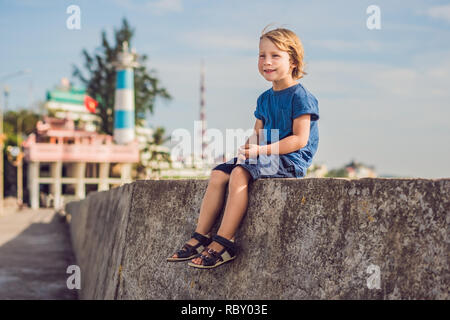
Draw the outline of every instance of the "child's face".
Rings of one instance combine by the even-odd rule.
[[[274,43],[270,39],[264,38],[260,40],[259,49],[259,56],[258,67],[259,71],[264,78],[269,81],[273,82],[288,81],[292,81],[292,71],[295,65],[291,64],[289,54],[285,51],[278,49]]]

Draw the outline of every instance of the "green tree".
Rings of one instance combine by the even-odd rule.
[[[29,110],[23,109],[18,111],[9,111],[5,113],[4,118],[4,130],[6,137],[5,146],[18,146],[19,134],[22,141],[26,135],[27,136],[35,130],[36,124],[40,117],[40,115]]]
[[[346,169],[344,168],[340,168],[338,169],[333,169],[328,171],[325,175],[325,177],[348,177],[348,174]]]
[[[7,111],[4,115],[4,132],[6,137],[5,144],[5,151],[3,155],[4,167],[4,196],[17,196],[17,168],[15,162],[17,159],[8,151],[10,147],[14,147],[19,146],[20,142],[23,142],[25,138],[35,130],[37,122],[42,115],[33,112],[32,110],[23,109],[16,111]],[[27,178],[27,170],[23,170],[23,176],[25,182]],[[26,189],[23,193],[26,194]]]
[[[170,153],[159,147],[169,140],[170,140],[170,136],[165,136],[165,129],[162,127],[157,127],[153,132],[151,141],[141,150],[141,154],[149,154],[150,156],[144,165],[144,163],[138,164],[136,168],[138,178],[146,179],[148,172],[148,168],[151,168],[152,175],[155,177],[159,177],[161,175],[161,171],[160,164],[167,162],[171,166],[172,160],[171,162]]]
[[[106,32],[103,30],[101,34],[102,42],[100,47],[94,51],[92,55],[85,49],[82,51],[85,61],[83,65],[86,71],[86,75],[78,66],[73,65],[73,76],[79,80],[87,89],[87,93],[99,102],[96,112],[102,120],[99,130],[103,133],[112,135],[114,127],[114,101],[116,78],[116,72],[113,62],[117,60],[117,55],[122,49],[122,45],[126,41],[131,49],[132,45],[132,40],[135,30],[131,28],[127,20],[124,17],[120,30],[114,30],[114,36],[115,42],[112,46],[107,39]],[[157,97],[169,100],[172,98],[165,88],[160,87],[158,78],[156,78],[154,69],[148,70],[146,66],[147,56],[144,54],[138,56],[139,67],[134,69],[135,109],[135,117],[136,125],[142,125],[147,111],[153,114],[155,101]]]
[[[170,154],[169,152],[159,150],[157,146],[161,146],[171,138],[168,136],[164,137],[165,131],[166,130],[162,127],[157,127],[154,132],[153,135],[153,141],[152,143],[148,145],[148,149],[151,153],[151,156],[150,161],[154,161],[158,163],[161,162],[166,162],[171,163]]]

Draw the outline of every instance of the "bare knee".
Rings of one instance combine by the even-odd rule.
[[[220,170],[212,170],[210,177],[209,184],[222,186],[228,183],[230,178],[230,174],[228,174]]]
[[[251,176],[249,172],[247,170],[240,166],[236,166],[232,171],[230,177],[230,186],[235,183],[240,184],[245,183],[249,183]]]

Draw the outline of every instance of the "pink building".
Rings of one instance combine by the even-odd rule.
[[[63,185],[67,185],[74,190],[75,199],[83,199],[86,195],[86,185],[97,185],[97,191],[107,190],[112,186],[131,182],[131,164],[139,161],[139,149],[136,141],[126,145],[114,144],[112,136],[100,134],[95,132],[76,129],[73,120],[66,118],[65,119],[44,117],[43,121],[37,122],[36,133],[31,134],[23,144],[25,155],[25,159],[28,163],[28,188],[30,192],[31,208],[39,208],[39,195],[41,185],[50,185],[50,192],[53,198],[54,207],[59,210],[62,206]],[[120,168],[119,175],[114,173],[114,169]],[[45,168],[49,169],[47,174]]]

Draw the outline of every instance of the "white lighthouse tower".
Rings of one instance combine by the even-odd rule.
[[[122,52],[119,51],[117,61],[113,64],[116,68],[116,82],[115,101],[114,108],[115,112],[114,117],[114,139],[117,144],[127,144],[135,140],[135,115],[134,92],[134,73],[133,68],[139,66],[135,60],[136,56],[134,52],[129,53],[128,43],[124,42],[122,46]]]

